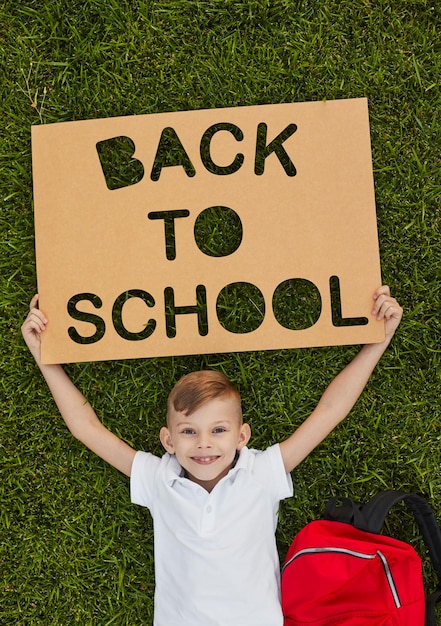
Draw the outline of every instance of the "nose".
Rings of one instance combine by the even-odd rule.
[[[206,448],[210,448],[212,447],[212,443],[211,438],[209,433],[202,433],[198,436],[197,445],[198,449]]]

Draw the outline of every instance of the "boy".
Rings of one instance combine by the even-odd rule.
[[[191,373],[180,380],[170,393],[167,410],[167,425],[160,430],[160,439],[166,451],[162,458],[134,450],[102,425],[92,408],[59,365],[42,365],[40,355],[40,334],[46,329],[47,319],[38,308],[38,295],[31,301],[29,314],[22,326],[23,336],[47,383],[70,432],[102,458],[131,478],[131,501],[149,508],[154,520],[155,540],[155,626],[281,626],[283,622],[279,593],[279,567],[275,539],[278,506],[281,499],[292,496],[291,471],[307,456],[352,409],[400,322],[403,311],[384,285],[375,293],[372,314],[385,323],[385,339],[382,343],[365,345],[356,356],[329,385],[314,411],[290,437],[264,451],[249,450],[247,446],[251,433],[249,425],[243,423],[239,394],[230,381],[221,374],[209,371]]]

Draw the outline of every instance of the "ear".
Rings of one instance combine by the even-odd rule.
[[[240,450],[247,444],[250,439],[251,435],[251,429],[248,423],[245,423],[241,425],[241,427],[239,437],[239,441],[237,447],[238,452]]]
[[[170,454],[174,454],[174,447],[172,441],[171,434],[168,428],[166,427],[162,427],[159,434],[160,440],[162,444],[166,451]]]

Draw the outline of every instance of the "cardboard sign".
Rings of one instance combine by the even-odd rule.
[[[91,120],[33,126],[32,137],[37,269],[40,304],[50,321],[42,343],[42,361],[52,363],[378,342],[384,338],[384,327],[370,316],[373,292],[381,283],[367,101],[358,99],[192,111]]]

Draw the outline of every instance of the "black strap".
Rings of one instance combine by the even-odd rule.
[[[436,621],[435,608],[437,603],[441,601],[441,590],[437,590],[429,596],[426,600],[425,626],[436,626]]]
[[[368,523],[360,507],[350,499],[342,496],[337,496],[332,498],[327,502],[324,513],[324,518],[328,520],[341,522],[350,524],[361,530],[368,530]]]
[[[367,523],[367,531],[375,533],[380,532],[388,513],[393,506],[402,501],[410,508],[418,525],[429,553],[434,568],[438,578],[439,587],[441,588],[441,530],[432,509],[427,501],[423,498],[415,494],[391,490],[378,493],[362,507],[362,514]]]

